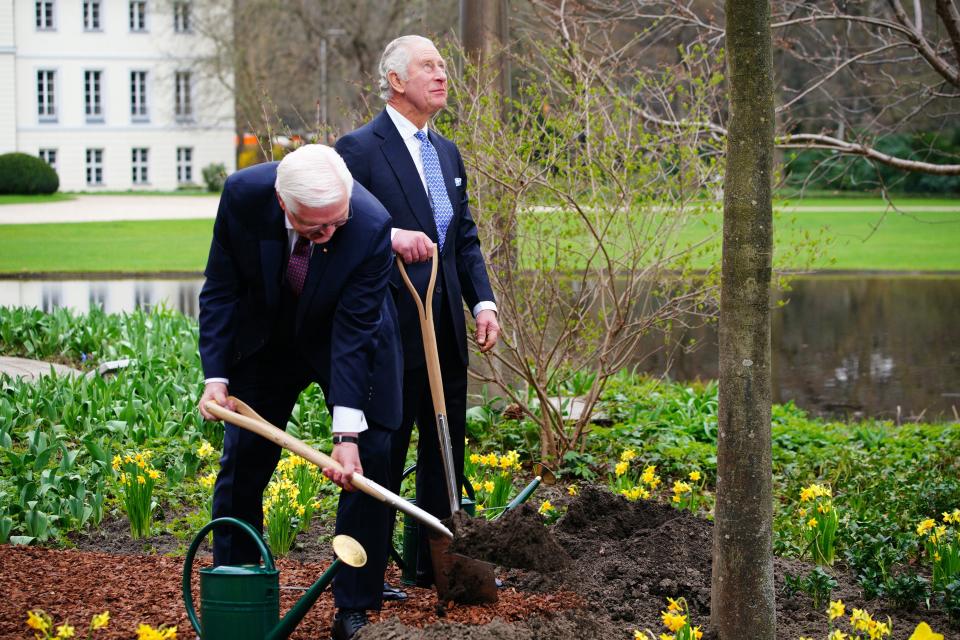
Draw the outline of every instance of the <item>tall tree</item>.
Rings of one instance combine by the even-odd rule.
[[[722,640],[738,639],[749,628],[751,638],[773,640],[776,628],[772,551],[773,504],[772,499],[770,316],[769,297],[772,263],[772,180],[774,137],[774,98],[769,1],[765,0],[726,0],[726,47],[730,112],[724,184],[724,214],[719,332],[720,370],[717,467],[717,497],[714,528],[711,621]]]

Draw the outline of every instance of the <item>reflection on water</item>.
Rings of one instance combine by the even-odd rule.
[[[775,402],[793,401],[799,406],[821,414],[896,417],[899,411],[904,419],[923,414],[924,418],[952,417],[960,405],[960,277],[814,276],[797,278],[786,297],[787,305],[772,312],[773,388]],[[84,312],[97,305],[112,313],[163,304],[196,318],[198,311],[197,299],[203,279],[186,279],[57,281],[23,280],[0,280],[0,306],[34,306],[46,310],[65,306]],[[695,338],[700,347],[692,352],[657,353],[642,364],[642,369],[659,375],[667,371],[673,379],[717,378],[718,370],[716,327],[711,325],[691,332],[684,338]]]

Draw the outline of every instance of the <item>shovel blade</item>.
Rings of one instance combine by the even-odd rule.
[[[496,603],[498,596],[493,564],[448,551],[452,540],[442,536],[432,534],[428,537],[438,598],[442,603],[451,601],[462,604]]]

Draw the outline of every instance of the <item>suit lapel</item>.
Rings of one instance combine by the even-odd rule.
[[[440,162],[447,194],[450,200],[453,212],[453,217],[448,226],[444,243],[445,247],[450,246],[446,243],[452,231],[456,227],[460,212],[460,201],[456,185],[454,181],[458,177],[458,168],[452,156],[446,152],[446,145],[442,145],[435,144],[436,137],[431,131],[430,136],[431,142],[437,151],[438,157]]]
[[[296,331],[299,331],[304,314],[310,305],[329,262],[329,251],[334,251],[334,238],[325,243],[313,245],[306,279],[297,306]]]
[[[259,243],[261,266],[267,308],[273,308],[277,306],[279,299],[279,294],[283,276],[282,272],[287,244],[287,236],[283,220],[283,213],[278,203],[274,197],[273,206],[268,216],[264,233]]]
[[[387,113],[383,111],[377,118],[375,124],[375,132],[384,139],[381,148],[388,163],[391,167],[405,196],[411,211],[424,232],[431,237],[437,237],[436,225],[433,216],[433,211],[422,182],[405,143]]]

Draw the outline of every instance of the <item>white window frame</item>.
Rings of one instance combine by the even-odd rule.
[[[181,122],[189,122],[193,121],[192,78],[192,72],[188,70],[179,70],[175,72],[174,111],[176,121]]]
[[[174,0],[173,5],[174,29],[175,33],[192,33],[192,3],[188,0]]]
[[[83,25],[84,31],[91,32],[98,32],[102,31],[102,4],[101,0],[83,0],[82,6],[83,20]]]
[[[85,151],[85,174],[87,186],[104,186],[103,173],[103,164],[104,148],[87,148]]]
[[[37,31],[55,31],[57,27],[56,12],[56,4],[55,0],[35,0],[35,26]]]
[[[149,185],[149,180],[148,168],[149,166],[149,148],[143,147],[135,147],[131,149],[131,162],[132,184],[138,186]]]
[[[57,69],[37,69],[37,112],[39,122],[56,122],[58,118],[57,101]]]
[[[144,33],[148,31],[148,13],[147,0],[129,0],[128,5],[128,24],[130,33]]]
[[[104,73],[102,69],[85,69],[83,78],[84,109],[86,122],[91,123],[99,123],[104,122],[104,94],[103,81]]]
[[[147,70],[135,70],[130,70],[130,109],[131,121],[136,122],[149,122],[148,82],[149,76]]]
[[[57,148],[40,148],[38,151],[38,156],[51,167],[54,171],[58,173],[57,161],[58,157],[58,152]]]
[[[193,147],[177,147],[176,152],[176,169],[177,183],[181,185],[193,184]]]

